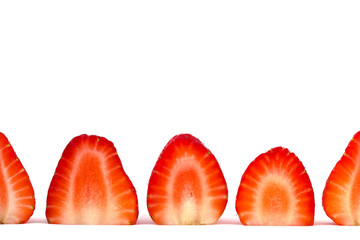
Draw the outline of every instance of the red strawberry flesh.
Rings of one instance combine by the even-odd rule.
[[[353,137],[346,149],[345,152],[332,171],[326,183],[323,193],[323,206],[326,213],[337,225],[360,225],[360,187],[359,189],[360,181],[360,132],[357,132]]]
[[[313,225],[314,219],[314,195],[309,177],[306,172],[304,167],[297,157],[286,148],[278,147],[258,156],[247,168],[242,177],[236,200],[236,210],[239,216],[241,222],[245,225]]]
[[[137,196],[134,188],[130,180],[123,170],[120,159],[112,142],[103,137],[93,136],[89,136],[84,134],[74,138],[66,147],[60,160],[49,188],[46,215],[49,223],[68,224],[135,224],[138,216],[138,211]]]
[[[220,218],[227,204],[227,189],[225,179],[218,163],[213,154],[196,138],[189,134],[181,134],[172,138],[166,146],[160,155],[152,173],[149,183],[147,200],[149,213],[153,220],[158,224],[213,224]]]
[[[26,223],[33,213],[35,206],[35,202],[34,191],[28,175],[5,135],[0,132],[0,223]]]

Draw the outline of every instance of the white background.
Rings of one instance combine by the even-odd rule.
[[[21,226],[0,226],[1,233],[22,237],[37,233],[44,238],[65,238],[74,234],[92,237],[155,236],[163,238],[208,237],[223,237],[229,234],[259,238],[271,236],[299,238],[329,235],[342,237],[360,232],[357,228],[343,228],[332,225],[322,209],[321,196],[327,178],[353,135],[360,130],[360,3],[356,1],[277,0],[271,1],[200,1],[196,0],[168,1],[83,1],[73,0],[51,1],[15,1],[0,1],[0,131],[6,134],[31,178],[36,194],[36,210],[29,223]],[[139,225],[118,227],[82,226],[56,226],[44,224],[47,190],[62,151],[72,138],[83,133],[101,135],[114,142],[126,172],[131,179],[138,193],[140,216]],[[199,138],[216,156],[227,180],[229,195],[228,205],[219,223],[212,226],[154,226],[149,218],[146,206],[146,190],[151,171],[162,149],[170,138],[179,133],[190,133]],[[249,163],[258,155],[276,146],[284,146],[297,155],[305,166],[312,182],[316,199],[315,227],[242,227],[235,213],[235,199],[241,176]]]

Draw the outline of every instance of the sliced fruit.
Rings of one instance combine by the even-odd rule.
[[[28,175],[10,143],[5,135],[0,132],[0,223],[8,223],[12,224],[17,223],[23,223],[27,222],[34,212],[35,202],[34,191]]]
[[[135,224],[138,216],[138,207],[137,196],[133,185],[123,169],[120,159],[112,142],[103,137],[95,136],[89,136],[84,134],[76,137],[67,145],[59,162],[49,188],[47,200],[46,216],[49,223],[60,224],[106,224],[110,225],[121,224]]]
[[[348,145],[343,155],[333,169],[326,183],[323,193],[323,197],[322,201],[323,207],[327,215],[338,225],[360,225],[360,187],[359,189],[360,181],[360,132],[357,132]]]
[[[160,155],[152,172],[149,182],[147,200],[147,206],[151,217],[156,224],[213,224],[220,218],[227,204],[228,191],[225,179],[218,163],[213,154],[196,138],[189,134],[181,134],[172,138],[167,144]]]
[[[236,210],[242,224],[247,225],[313,225],[314,221],[314,210],[315,206],[314,199],[314,194],[310,180],[306,172],[304,167],[297,157],[286,148],[278,147],[260,155],[251,163],[243,174],[236,198]]]

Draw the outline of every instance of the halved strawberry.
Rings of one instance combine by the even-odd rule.
[[[26,223],[33,213],[35,206],[35,202],[34,191],[28,175],[7,138],[4,134],[0,132],[0,223]]]
[[[151,217],[156,224],[213,224],[220,218],[226,206],[228,193],[226,182],[217,160],[211,152],[196,138],[188,134],[182,134],[174,137],[168,142],[159,157],[154,168],[149,181],[147,200],[147,206]]]
[[[314,210],[315,206],[314,199],[314,194],[310,180],[306,172],[304,167],[294,153],[290,153],[287,148],[278,147],[260,155],[251,163],[243,174],[236,198],[236,210],[242,224],[247,225],[313,225],[314,221]]]
[[[103,137],[95,136],[89,136],[84,134],[76,137],[67,145],[59,162],[49,188],[47,200],[46,216],[49,223],[62,224],[135,224],[138,216],[138,205],[136,192],[130,180],[124,171],[119,157],[112,142]]]
[[[323,193],[323,197],[322,201],[323,207],[327,215],[338,225],[360,225],[360,187],[359,189],[360,181],[360,132],[357,132],[348,145],[345,152],[332,171],[326,183]]]

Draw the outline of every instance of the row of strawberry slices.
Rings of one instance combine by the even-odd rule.
[[[49,223],[62,224],[135,224],[138,217],[138,202],[135,189],[125,172],[113,143],[103,137],[84,135],[76,137],[67,145],[59,162],[49,188],[47,200],[46,216]],[[148,185],[147,206],[151,219],[158,224],[212,224],[217,222],[225,209],[228,199],[227,185],[219,164],[213,154],[196,138],[189,134],[180,134],[171,139],[161,153],[152,172]],[[248,167],[242,177],[236,199],[236,210],[241,222],[245,225],[313,225],[315,204],[312,186],[304,167],[295,154],[284,148],[278,147],[258,156]],[[343,156],[330,174],[323,193],[323,206],[326,213],[338,225],[360,225],[360,171],[360,133],[358,131],[350,142]],[[35,206],[34,191],[27,173],[5,135],[0,132],[0,223],[25,223],[33,214]]]

